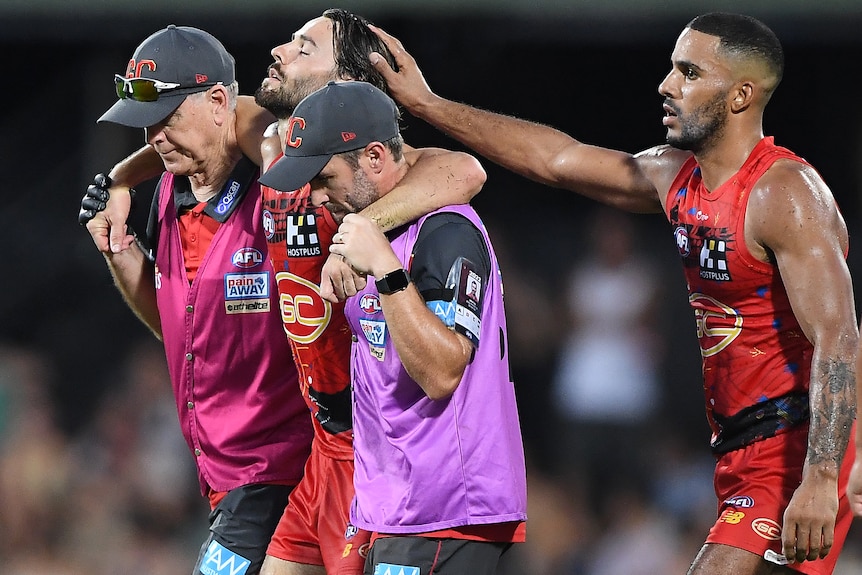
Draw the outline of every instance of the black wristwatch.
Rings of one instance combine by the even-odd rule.
[[[392,294],[406,289],[410,282],[410,278],[405,269],[401,268],[387,274],[375,282],[377,290],[379,294],[386,295]]]

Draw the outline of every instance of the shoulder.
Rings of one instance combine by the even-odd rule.
[[[816,238],[828,237],[845,245],[847,238],[846,225],[831,191],[815,168],[801,161],[785,158],[776,161],[758,180],[752,187],[746,212],[746,228],[752,239],[762,245],[772,247],[797,241],[812,241]]]
[[[642,172],[651,180],[658,191],[663,202],[664,198],[686,161],[694,156],[691,152],[673,147],[667,144],[663,144],[646,149],[636,154],[635,159]]]
[[[784,207],[793,209],[798,205],[810,209],[831,211],[836,207],[832,192],[816,169],[802,161],[789,158],[783,158],[775,161],[753,185],[748,209],[764,209]]]

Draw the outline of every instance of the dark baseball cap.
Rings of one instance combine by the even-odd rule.
[[[125,97],[121,98],[97,120],[111,122],[132,127],[144,128],[159,123],[178,108],[189,94],[203,91],[216,84],[231,85],[235,80],[235,59],[215,37],[199,28],[172,25],[147,37],[136,49],[123,76],[127,83],[117,90],[124,90]],[[151,101],[139,101],[128,91],[132,88],[128,81],[135,78],[143,78],[157,81],[160,88],[155,99]]]
[[[336,154],[363,148],[371,142],[384,142],[399,135],[399,111],[394,101],[378,88],[366,82],[350,81],[346,82],[332,82],[304,98],[294,110],[284,142],[284,155],[260,179],[261,184],[283,191],[292,191],[300,188],[314,178]]]

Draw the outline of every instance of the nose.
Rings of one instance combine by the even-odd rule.
[[[671,70],[658,85],[658,93],[665,97],[672,97],[672,81],[674,73],[674,70]]]
[[[163,124],[158,124],[144,128],[145,143],[152,145],[158,142],[163,140]]]
[[[312,205],[316,207],[320,207],[330,200],[325,191],[321,188],[315,186],[312,182],[311,186],[310,197]]]
[[[286,43],[277,46],[272,49],[270,53],[276,64],[284,64],[291,61],[295,58],[295,50],[291,51],[291,43]]]

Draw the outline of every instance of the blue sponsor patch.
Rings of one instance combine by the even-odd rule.
[[[453,301],[433,300],[426,302],[426,306],[449,328],[453,328],[455,325],[455,305]]]
[[[249,560],[227,549],[216,541],[212,541],[209,545],[201,561],[200,570],[203,575],[245,575],[251,563]]]
[[[226,186],[220,199],[215,209],[218,214],[224,215],[230,211],[237,196],[237,195],[241,188],[241,184],[234,180],[230,180]]]
[[[385,563],[381,563],[376,565],[375,566],[374,575],[420,575],[420,567],[411,566],[397,565]]]
[[[229,273],[224,276],[225,288],[225,299],[229,301],[232,300],[242,300],[260,298],[269,298],[270,294],[270,281],[268,272],[259,272],[257,273]]]

